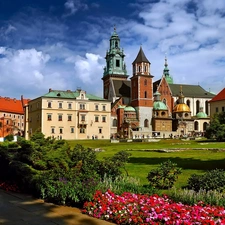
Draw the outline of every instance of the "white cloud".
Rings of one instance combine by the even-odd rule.
[[[79,0],[67,0],[64,5],[65,7],[69,12],[68,16],[69,15],[75,14],[78,10],[86,10],[88,9],[88,5],[84,3]]]
[[[75,72],[75,76],[77,77],[84,83],[92,84],[96,82],[100,83],[101,82],[100,79],[103,72],[103,69],[102,69],[104,65],[101,65],[100,63],[101,57],[92,53],[87,53],[86,52],[85,57],[78,59],[75,63],[75,68],[74,66]],[[98,81],[97,79],[98,77]]]

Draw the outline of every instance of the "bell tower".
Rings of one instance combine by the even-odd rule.
[[[131,78],[131,104],[136,110],[138,115],[139,123],[140,127],[142,127],[142,131],[151,131],[152,129],[151,124],[153,105],[153,86],[152,79],[153,77],[150,72],[150,63],[146,57],[142,49],[142,47],[141,46],[138,54],[136,58],[132,64],[133,68],[133,75]]]
[[[110,83],[111,79],[118,80],[127,80],[128,77],[126,67],[124,60],[125,55],[123,49],[120,48],[120,39],[116,31],[116,29],[114,26],[114,31],[110,39],[110,46],[109,50],[107,50],[105,58],[106,60],[106,66],[104,67],[104,71],[102,79],[103,81],[103,95],[105,99],[109,99]]]

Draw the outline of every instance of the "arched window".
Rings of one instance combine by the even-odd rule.
[[[141,72],[141,66],[138,66],[138,72]]]
[[[144,80],[144,84],[146,87],[147,83],[147,79]]]
[[[145,72],[147,72],[147,66],[145,66]]]
[[[206,127],[207,128],[209,124],[206,122],[204,122],[203,125],[203,131],[206,131]]]
[[[194,124],[194,128],[197,132],[199,129],[199,125],[197,121],[195,121]]]
[[[206,101],[205,104],[205,112],[208,116],[208,101]]]
[[[196,102],[196,114],[199,112],[200,108],[200,103],[198,99]]]
[[[145,91],[144,94],[145,98],[147,98],[147,91]]]
[[[114,119],[113,122],[113,127],[117,127],[117,119]]]
[[[187,100],[186,103],[189,107],[190,109],[190,100]]]
[[[144,127],[149,127],[149,123],[148,119],[145,119],[144,122]]]

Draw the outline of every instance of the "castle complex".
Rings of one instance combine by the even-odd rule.
[[[128,79],[129,75],[127,73],[125,61],[125,55],[123,50],[120,46],[120,39],[114,27],[114,31],[110,39],[110,45],[109,49],[106,53],[106,64],[102,78],[103,82],[103,93],[104,99],[111,101],[111,137],[129,138],[157,136],[166,137],[174,135],[192,135],[198,133],[204,133],[210,121],[210,115],[209,102],[215,95],[205,90],[200,85],[174,84],[173,79],[170,75],[167,60],[165,57],[165,65],[161,79],[154,82],[151,73],[151,64],[145,55],[142,46],[132,64],[132,76]]]

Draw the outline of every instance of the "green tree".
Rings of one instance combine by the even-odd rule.
[[[222,113],[218,113],[214,114],[214,115],[211,121],[210,126],[206,129],[206,133],[205,136],[209,139],[216,139],[217,141],[221,141],[225,139],[225,112],[220,112]]]
[[[177,168],[177,164],[172,162],[169,160],[160,164],[158,168],[151,170],[148,174],[147,178],[150,183],[150,185],[154,186],[155,188],[162,189],[168,189],[172,187],[178,178],[178,175],[181,174],[182,169],[178,167]]]

